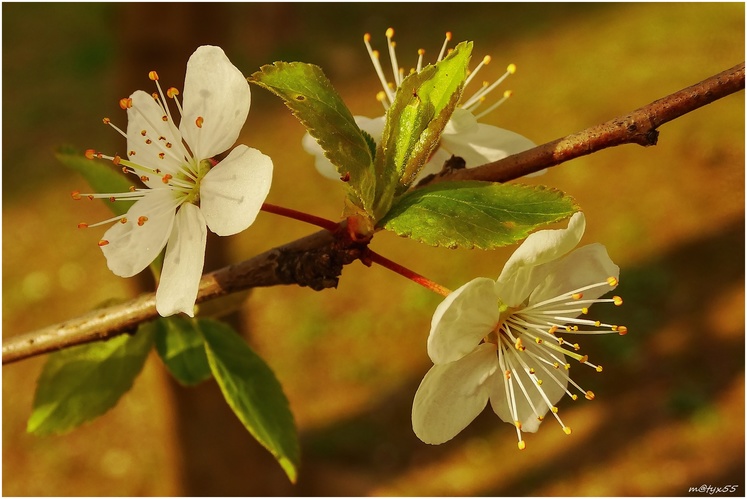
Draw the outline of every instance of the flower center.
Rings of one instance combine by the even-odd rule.
[[[617,278],[611,277],[605,281],[582,287],[532,305],[510,308],[499,302],[500,320],[485,340],[496,345],[499,365],[505,376],[506,399],[516,426],[520,450],[525,447],[521,432],[521,424],[518,414],[517,396],[523,395],[539,421],[543,420],[544,412],[537,409],[535,402],[542,399],[567,435],[571,433],[571,429],[563,423],[558,414],[558,409],[549,398],[543,386],[545,382],[560,388],[573,400],[578,400],[578,394],[571,392],[573,388],[590,400],[594,400],[594,393],[584,389],[569,376],[571,364],[566,361],[566,356],[591,367],[597,372],[602,372],[602,366],[589,362],[588,356],[579,354],[580,344],[567,342],[559,333],[595,335],[615,332],[621,335],[627,334],[627,327],[578,317],[587,314],[590,306],[596,303],[612,303],[618,307],[623,301],[618,295],[608,299],[584,299],[584,293],[606,287],[613,288],[617,285]],[[527,377],[532,383],[526,383]]]
[[[138,227],[144,226],[149,219],[177,208],[184,203],[200,204],[200,182],[214,164],[213,160],[195,158],[192,149],[184,140],[166,100],[172,98],[181,116],[182,108],[177,98],[179,91],[172,86],[164,93],[160,85],[158,74],[152,70],[148,77],[155,82],[157,91],[152,94],[156,107],[139,95],[121,99],[120,108],[128,110],[131,128],[133,120],[144,127],[138,132],[130,129],[130,136],[105,117],[103,123],[110,126],[128,140],[128,150],[126,158],[116,155],[112,156],[90,149],[84,153],[87,159],[106,159],[122,169],[123,173],[136,175],[146,188],[131,186],[129,192],[117,193],[87,193],[73,192],[72,197],[77,200],[85,197],[92,200],[96,198],[132,202],[142,199],[157,190],[168,189],[171,193],[167,202],[155,204],[147,215],[139,216],[136,222]],[[79,228],[92,227],[118,221],[123,224],[132,223],[124,214],[94,224],[80,223]],[[204,121],[203,117],[198,117],[195,124],[200,129]],[[100,247],[110,243],[106,240],[100,240]],[[138,105],[134,104],[133,97],[137,99]]]

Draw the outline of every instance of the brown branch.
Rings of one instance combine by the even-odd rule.
[[[607,148],[630,143],[648,146],[656,145],[658,138],[658,127],[683,115],[733,93],[745,88],[745,63],[741,64],[696,84],[640,108],[625,116],[616,118],[606,122],[489,164],[474,168],[459,170],[434,178],[432,182],[451,180],[477,180],[501,182],[515,179],[567,161],[579,157]]]
[[[438,177],[432,181],[458,180],[508,181],[602,149],[628,143],[634,143],[646,146],[656,144],[659,126],[707,104],[743,89],[745,85],[745,69],[744,63],[634,111],[627,115],[481,167],[457,171]],[[344,225],[335,233],[325,230],[268,251],[238,264],[229,266],[204,276],[201,281],[197,300],[198,304],[249,288],[287,284],[296,284],[318,290],[336,286],[343,267],[365,255],[367,242],[353,241]],[[3,340],[2,363],[6,364],[64,348],[113,337],[119,334],[133,332],[139,324],[157,317],[154,293],[148,293],[125,303],[99,309],[69,321]]]

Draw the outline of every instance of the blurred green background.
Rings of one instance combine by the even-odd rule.
[[[562,400],[563,420],[575,430],[569,437],[550,421],[528,438],[525,452],[516,451],[515,431],[487,411],[452,441],[435,448],[421,443],[412,433],[409,420],[413,394],[430,364],[425,349],[431,314],[441,298],[381,268],[349,265],[337,289],[319,293],[293,286],[254,290],[238,318],[250,343],[270,363],[285,388],[300,431],[303,459],[298,486],[290,486],[272,458],[251,439],[223,402],[213,381],[191,390],[176,386],[153,358],[130,392],[107,415],[65,436],[40,438],[24,433],[42,357],[3,367],[3,495],[687,495],[689,486],[735,484],[744,496],[744,92],[737,93],[663,126],[657,147],[624,146],[572,161],[526,182],[554,186],[573,194],[588,216],[584,242],[603,242],[620,268],[624,307],[592,309],[592,315],[628,325],[631,334],[583,340],[583,350],[606,367],[602,374],[580,369],[575,380],[598,395],[594,402]],[[147,288],[148,282],[111,275],[96,244],[103,229],[76,230],[77,223],[107,218],[104,204],[71,202],[69,191],[86,188],[83,180],[57,164],[52,153],[62,143],[114,153],[125,147],[121,137],[100,123],[104,115],[125,126],[117,100],[139,88],[150,90],[147,71],[157,69],[164,84],[182,88],[186,59],[199,44],[219,44],[245,75],[274,60],[298,60],[320,64],[355,114],[379,116],[378,84],[361,39],[369,31],[376,48],[385,48],[385,28],[395,27],[400,64],[413,66],[420,46],[434,59],[446,31],[476,42],[475,59],[491,53],[493,62],[481,77],[497,77],[511,61],[519,70],[503,87],[514,90],[513,99],[483,120],[543,143],[625,113],[744,61],[744,4],[626,4],[3,4],[3,334],[5,338],[74,317],[110,298],[128,298]],[[304,131],[278,99],[254,87],[252,109],[240,141],[272,156],[276,175],[268,201],[334,219],[341,213],[341,187],[318,176],[299,143]],[[372,248],[452,289],[477,276],[497,276],[512,248],[491,252],[434,249],[381,233]],[[263,213],[252,228],[220,245],[211,240],[207,270],[248,257],[314,231],[305,225]]]

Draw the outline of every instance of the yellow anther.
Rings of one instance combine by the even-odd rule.
[[[627,327],[625,326],[619,326],[618,328],[617,326],[617,331],[619,334],[620,335],[626,335],[628,331]]]
[[[540,338],[538,337],[537,336],[535,340],[537,344],[542,344],[543,342],[544,341]]]
[[[137,222],[138,226],[142,226],[148,221],[148,217],[146,216],[140,216]]]
[[[121,157],[119,155],[115,155],[112,159],[112,163],[118,167],[121,161]]]
[[[385,34],[387,38],[392,38],[394,35],[394,29],[390,27],[390,28],[387,29]]]
[[[366,42],[370,42],[371,38],[371,37],[370,33],[365,33],[363,37],[365,43]]]
[[[143,175],[139,177],[142,182],[148,182],[150,180],[148,176],[144,175]]]
[[[522,426],[521,422],[517,420],[515,422],[514,420],[515,427],[520,430],[521,430]]]
[[[557,331],[558,330],[558,326],[554,325],[548,330],[549,335],[550,334],[555,334]]]
[[[74,200],[80,200],[81,198],[81,193],[78,191],[75,191],[71,192],[71,195]]]
[[[560,365],[558,362],[554,362],[553,365],[553,367],[557,369],[558,367],[559,369]]]
[[[159,79],[158,75],[156,71],[150,71],[148,75],[150,80],[155,81],[156,81]]]
[[[619,306],[623,304],[623,301],[621,297],[619,296],[613,296],[613,301],[614,305]]]
[[[103,239],[98,242],[98,246],[101,247],[105,246],[109,244],[109,241],[107,240],[103,240]]]
[[[87,149],[84,154],[84,157],[85,155],[86,159],[93,160],[95,156],[96,153],[95,150],[91,149]]]
[[[567,426],[565,426],[564,428],[563,426],[563,431],[568,435],[570,435],[572,432],[571,428]]]
[[[538,415],[537,420],[541,422],[544,421],[544,416],[539,416]]]
[[[136,190],[135,186],[133,185],[132,184],[129,188],[130,193],[131,192],[135,192]]]
[[[573,299],[576,300],[580,300],[583,296],[583,294],[581,293],[574,293],[572,296]]]
[[[579,360],[580,363],[586,363],[588,360],[588,355],[583,355]]]
[[[543,382],[543,380],[542,379],[538,379],[537,378],[536,383],[538,386],[542,386]]]
[[[120,99],[119,104],[121,109],[125,110],[132,107],[132,99],[130,98],[124,98]]]
[[[509,98],[511,97],[513,93],[512,90],[505,90],[503,94],[504,99],[505,98]]]
[[[164,184],[168,184],[169,180],[173,178],[171,174],[166,174],[162,177],[162,181]]]
[[[164,159],[165,157],[165,153],[163,152],[162,152],[158,153],[159,160],[160,159]]]
[[[77,227],[80,229],[87,228],[89,224],[82,222],[77,225]]]
[[[204,122],[204,118],[200,116],[198,116],[195,121],[195,123],[198,128],[202,128],[202,126]]]
[[[483,64],[487,65],[488,64],[491,62],[492,58],[490,55],[485,55],[483,59]]]
[[[564,366],[565,369],[568,370],[571,368],[571,364],[570,363],[566,363]]]
[[[572,394],[571,397],[572,400],[575,401],[578,399],[578,395],[576,394]]]
[[[594,400],[595,396],[595,394],[591,391],[587,391],[585,395],[585,398],[589,400]]]
[[[104,117],[102,120],[103,123],[106,124],[110,124],[111,120],[107,117]]]
[[[508,380],[511,378],[511,372],[510,370],[506,370],[504,373],[505,378]]]
[[[530,368],[529,370],[529,374],[533,374],[532,375],[536,373],[534,372],[536,372],[534,368]]]
[[[523,343],[521,337],[517,338],[517,339],[515,343],[515,348],[520,351],[524,349]]]
[[[167,93],[166,93],[169,98],[173,98],[178,95],[179,95],[179,91],[178,89],[174,87],[170,87],[167,91]]]
[[[603,371],[603,367],[601,365],[597,365],[599,366],[596,366],[596,372],[601,372]]]
[[[588,308],[584,307],[581,310],[581,314],[585,315],[588,314]]]
[[[387,97],[386,93],[382,90],[383,91],[379,91],[376,96],[377,101],[382,102],[387,99]]]
[[[618,279],[614,277],[609,277],[607,278],[607,282],[611,287],[617,286],[618,282]]]
[[[509,64],[507,68],[507,72],[510,74],[514,74],[515,73],[517,69],[516,65],[512,63],[513,64]]]
[[[417,52],[419,56],[421,56],[425,55],[425,50],[421,48],[420,50],[419,48]]]
[[[380,55],[378,50],[372,50],[371,56],[376,59],[379,59]]]
[[[151,95],[154,100],[157,101],[159,100],[159,94],[157,92],[153,92]]]
[[[558,407],[554,406],[552,408],[551,406],[551,411],[555,414],[557,414],[559,410]]]
[[[525,450],[526,446],[525,441],[521,440],[518,443],[518,449],[521,450]]]
[[[162,121],[166,122],[168,121],[168,117],[167,115],[163,115],[161,119],[162,119]]]
[[[595,327],[599,327],[601,326],[601,322],[597,320],[594,324],[595,324]]]
[[[120,219],[120,223],[122,224],[126,224],[128,220],[126,217],[124,217]]]
[[[452,38],[452,33],[450,32],[446,32],[445,36],[447,41],[450,41]]]

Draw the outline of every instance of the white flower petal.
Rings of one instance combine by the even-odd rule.
[[[487,343],[481,345],[468,355],[454,362],[444,364],[434,365],[425,376],[418,389],[413,402],[412,421],[414,433],[424,442],[431,444],[440,444],[453,438],[480,414],[487,404],[490,384],[489,379],[498,370],[495,345]]]
[[[132,205],[126,215],[126,223],[116,223],[104,233],[102,239],[109,243],[101,247],[110,270],[115,274],[122,277],[131,277],[144,269],[155,259],[166,244],[170,232],[174,221],[175,211],[178,203],[172,191],[165,189],[147,190],[144,197]],[[137,224],[140,217],[148,217],[142,226]]]
[[[181,145],[181,138],[172,121],[163,121],[164,111],[151,94],[141,91],[136,91],[131,95],[132,105],[127,111],[128,118],[127,135],[127,160],[154,170],[159,169],[163,172],[175,175],[186,161],[180,151]],[[142,172],[137,172],[137,176],[145,176],[150,179],[143,182],[153,189],[166,187],[159,175]],[[167,143],[172,144],[171,148],[166,147]],[[158,155],[164,153],[163,159]]]
[[[236,234],[252,224],[269,192],[272,180],[273,164],[271,159],[257,150],[240,144],[222,161],[210,170],[201,181],[200,192],[200,208],[209,228],[215,233],[221,236]]]
[[[545,277],[536,267],[559,258],[569,252],[578,244],[585,230],[585,218],[582,212],[577,212],[572,216],[566,229],[542,230],[529,235],[509,259],[503,269],[498,279],[501,297],[508,306],[515,306],[521,304]]]
[[[249,85],[242,73],[231,63],[221,48],[213,46],[201,46],[192,55],[188,61],[183,94],[183,115],[179,130],[197,160],[210,158],[229,149],[236,141],[248,115],[251,99]],[[197,125],[198,118],[202,118],[201,127]]]
[[[483,338],[489,334],[499,322],[500,314],[498,297],[495,293],[495,282],[487,278],[476,278],[449,294],[439,306],[434,313],[427,345],[429,357],[436,364],[448,363],[457,360],[473,351]]]
[[[545,264],[541,270],[547,276],[530,295],[528,304],[531,305],[585,286],[605,281],[609,277],[619,278],[619,267],[613,263],[609,257],[605,247],[601,244],[595,243],[575,250],[561,259]],[[584,299],[596,299],[614,288],[607,286],[593,288],[583,292]]]
[[[198,291],[199,283],[204,265],[204,258],[207,232],[205,220],[198,207],[190,203],[185,203],[176,214],[176,221],[168,241],[162,272],[156,295],[156,307],[159,314],[165,317],[181,312],[194,317],[194,306]]]
[[[461,157],[465,160],[467,168],[474,167],[502,159],[509,156],[535,147],[534,143],[528,139],[514,132],[489,125],[478,123],[470,111],[457,108],[444,130],[439,147],[426,165],[425,169],[439,171],[442,167],[444,161],[454,155]]]
[[[557,403],[563,396],[568,382],[567,378],[560,376],[560,372],[530,357],[527,352],[531,353],[550,362],[556,361],[546,349],[530,343],[526,343],[526,352],[517,351],[511,348],[504,352],[504,357],[512,363],[513,370],[512,377],[508,381],[504,375],[492,377],[490,385],[490,402],[493,410],[501,420],[514,425],[514,419],[508,404],[506,388],[506,382],[512,382],[518,420],[522,425],[521,430],[527,432],[536,432],[541,422],[536,416],[545,416],[550,408],[540,392],[541,389],[551,404]],[[531,378],[518,359],[519,355],[526,365],[526,369],[534,368],[538,379],[542,380],[542,385],[538,386]],[[553,380],[553,374],[558,381]],[[528,394],[531,404],[527,399]],[[532,409],[532,404],[537,413]],[[563,355],[557,354],[563,359]]]

